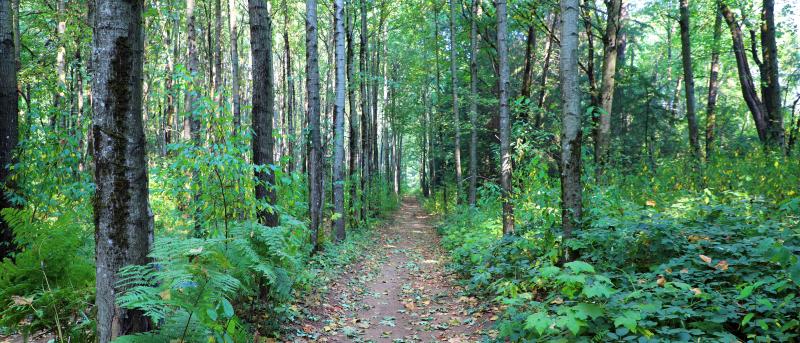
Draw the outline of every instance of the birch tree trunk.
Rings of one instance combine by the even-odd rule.
[[[580,226],[582,215],[581,153],[581,119],[578,59],[578,22],[579,0],[560,0],[561,11],[560,66],[560,74],[562,101],[561,166],[561,176],[562,218],[563,238],[566,242],[571,236],[573,231]],[[568,262],[574,258],[566,248],[564,257]]]
[[[96,193],[94,203],[96,258],[96,291],[97,327],[99,342],[106,343],[120,336],[150,329],[148,321],[141,311],[124,309],[115,304],[120,290],[116,287],[119,269],[126,265],[145,264],[150,247],[150,218],[148,214],[148,180],[142,112],[142,85],[144,44],[142,26],[143,1],[97,0],[96,4],[95,25],[93,40],[93,120]]]
[[[501,168],[502,201],[503,213],[503,231],[504,235],[510,235],[514,233],[514,221],[513,206],[511,198],[512,194],[512,165],[510,147],[511,125],[509,115],[508,95],[509,81],[509,73],[507,43],[507,27],[506,0],[496,0],[497,32],[497,41],[499,60],[499,77],[500,95],[499,99],[500,115],[500,146]]]

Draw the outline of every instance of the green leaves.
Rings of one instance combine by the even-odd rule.
[[[630,311],[626,311],[620,316],[614,318],[614,324],[616,327],[623,326],[631,331],[635,331],[637,327],[637,321],[641,320],[641,316],[638,312]]]
[[[525,321],[525,329],[529,330],[533,329],[541,336],[545,331],[550,326],[552,321],[546,313],[542,312],[538,312],[528,316]]]

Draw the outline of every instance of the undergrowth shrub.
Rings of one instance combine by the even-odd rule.
[[[453,269],[464,277],[463,282],[469,291],[491,297],[504,311],[496,326],[500,339],[516,341],[794,341],[800,337],[800,261],[800,199],[784,182],[797,179],[797,171],[787,167],[782,159],[761,156],[748,163],[721,157],[713,164],[720,168],[733,168],[735,172],[715,170],[707,172],[706,188],[694,189],[679,178],[681,166],[663,166],[658,174],[646,174],[623,178],[627,183],[612,183],[602,187],[589,183],[585,195],[584,224],[566,244],[579,256],[578,260],[567,263],[560,261],[565,245],[561,238],[558,180],[529,168],[544,169],[544,164],[534,161],[517,173],[525,176],[516,180],[520,185],[514,199],[518,223],[515,236],[502,237],[499,205],[496,186],[485,187],[478,207],[457,206],[439,227],[443,246],[451,252]],[[723,175],[754,171],[763,168],[751,178],[737,178],[726,185]],[[424,205],[431,211],[441,207],[435,200],[427,200]],[[779,168],[776,178],[760,177]]]

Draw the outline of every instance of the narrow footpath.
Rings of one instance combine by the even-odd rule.
[[[494,334],[491,329],[492,323],[497,317],[493,315],[493,309],[479,302],[476,298],[463,295],[461,288],[455,285],[455,276],[446,270],[447,254],[439,245],[439,238],[431,222],[432,218],[421,209],[415,198],[405,198],[391,221],[379,228],[377,241],[361,262],[353,265],[341,277],[332,284],[324,302],[302,329],[307,336],[296,341],[319,342],[473,342],[490,341]]]

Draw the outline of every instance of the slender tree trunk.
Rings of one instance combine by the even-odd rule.
[[[688,0],[680,0],[680,18],[682,62],[683,66],[686,98],[686,114],[689,130],[689,141],[695,163],[699,163],[702,159],[699,141],[699,135],[695,107],[696,103],[695,96],[694,81],[692,63],[690,33]]]
[[[193,139],[193,135],[199,135],[198,131],[200,126],[196,111],[197,111],[198,91],[199,86],[196,80],[198,72],[198,58],[195,15],[194,13],[195,7],[195,0],[186,0],[187,39],[187,71],[189,74],[189,82],[187,86],[186,99],[186,112],[183,125],[183,139],[188,140]]]
[[[334,224],[335,238],[338,243],[345,239],[344,183],[344,140],[345,100],[345,83],[346,79],[345,70],[345,37],[344,14],[344,0],[334,0],[335,40],[335,93],[334,116],[334,151],[333,174],[333,182]]]
[[[710,160],[712,156],[716,131],[716,105],[719,88],[720,56],[720,50],[719,43],[721,36],[721,30],[722,14],[717,7],[713,31],[712,50],[710,66],[707,107],[706,120],[705,145],[705,151],[706,159]]]
[[[8,166],[14,162],[14,151],[18,142],[18,127],[19,105],[17,87],[17,73],[16,52],[14,42],[13,11],[11,0],[0,0],[0,186],[4,191],[0,196],[0,210],[13,207],[12,203],[5,195],[6,191],[13,189],[12,181],[10,177],[11,171]],[[8,257],[17,250],[12,229],[0,215],[0,261]]]
[[[528,27],[528,31],[526,41],[526,45],[523,76],[521,91],[521,97],[530,98],[531,91],[532,69],[532,62],[536,57],[536,32],[534,24],[530,24]]]
[[[310,139],[310,147],[308,157],[309,207],[311,222],[311,240],[314,252],[318,251],[319,247],[318,235],[322,217],[322,178],[323,168],[320,126],[319,72],[318,68],[317,21],[317,0],[306,0],[306,66],[308,107],[307,111]]]
[[[784,132],[779,75],[779,71],[777,51],[775,22],[774,15],[774,0],[763,0],[763,4],[761,16],[761,43],[764,69],[765,73],[762,74],[762,96],[767,115],[768,127],[768,138],[767,143],[772,146],[782,148],[784,147]]]
[[[127,265],[145,264],[150,247],[150,218],[148,214],[148,180],[142,112],[142,86],[144,42],[142,27],[142,1],[98,0],[96,4],[95,29],[93,39],[93,69],[94,115],[93,119],[96,191],[94,205],[96,256],[96,290],[97,328],[99,342],[106,343],[120,336],[148,330],[149,322],[142,311],[125,309],[118,306],[116,300],[120,290],[117,285],[119,269]]]
[[[221,106],[222,104],[222,93],[224,85],[222,79],[222,21],[221,0],[214,0],[215,23],[214,46],[214,63],[215,77],[213,83],[214,100]]]
[[[368,64],[367,57],[369,56],[368,51],[367,11],[366,0],[360,0],[360,5],[361,9],[360,13],[361,19],[360,44],[360,75],[359,79],[361,98],[361,157],[362,177],[361,181],[362,199],[362,220],[366,221],[369,215],[369,192],[368,181],[371,177],[371,173],[369,160],[371,155],[369,146],[371,130],[369,124],[369,102],[367,92],[368,71],[367,68]]]
[[[611,128],[611,113],[613,106],[613,99],[615,83],[617,56],[617,33],[619,29],[622,0],[607,0],[606,5],[608,13],[608,17],[606,31],[603,38],[604,48],[604,61],[602,69],[602,80],[600,96],[601,106],[602,110],[599,114],[599,124],[596,131],[595,144],[595,158],[597,162],[596,175],[597,179],[601,181],[608,159]]]
[[[456,52],[457,46],[456,42],[455,21],[455,11],[454,0],[449,0],[450,12],[449,20],[450,28],[450,39],[451,45],[450,49],[451,79],[453,110],[453,122],[455,133],[454,145],[455,145],[454,151],[456,184],[456,195],[457,203],[462,203],[463,192],[462,181],[461,156],[461,139],[460,120],[458,104],[457,69]]]
[[[252,116],[253,136],[252,140],[253,162],[258,167],[255,172],[256,183],[255,194],[257,200],[266,202],[268,207],[260,208],[257,214],[260,223],[273,228],[279,224],[279,214],[271,207],[277,205],[277,197],[274,185],[274,174],[269,167],[274,164],[273,114],[274,108],[274,72],[272,64],[272,31],[270,14],[265,0],[248,0],[248,6],[250,17],[250,26],[252,62]]]
[[[286,85],[287,89],[286,100],[286,123],[289,134],[287,138],[287,144],[288,154],[294,161],[294,145],[295,141],[294,116],[295,101],[293,68],[293,64],[291,54],[291,49],[288,31],[289,21],[289,12],[287,0],[283,0],[284,16],[284,25],[283,38],[285,51],[286,69]],[[289,171],[293,171],[294,162],[288,163]]]
[[[537,111],[535,123],[535,127],[538,128],[542,125],[542,113],[544,112],[543,108],[547,91],[546,86],[548,76],[553,44],[556,32],[556,20],[559,16],[555,14],[551,14],[552,18],[550,25],[550,34],[545,49],[546,51],[544,59],[544,64],[542,69],[542,73],[540,77],[538,98],[537,103]]]
[[[233,134],[237,135],[241,127],[241,111],[240,88],[239,66],[238,45],[238,28],[237,24],[238,16],[238,12],[236,6],[236,0],[228,0],[228,7],[229,11],[228,15],[230,42],[230,53],[232,94],[233,128]]]
[[[509,235],[514,233],[514,219],[512,199],[512,164],[510,146],[511,134],[508,101],[509,73],[507,43],[507,27],[506,0],[496,0],[497,18],[497,41],[500,73],[499,77],[500,93],[499,105],[500,109],[500,145],[501,167],[501,177],[503,212],[503,234]]]
[[[356,224],[360,216],[359,212],[360,207],[357,206],[358,192],[358,186],[359,150],[360,146],[359,141],[358,113],[354,86],[358,84],[354,70],[354,52],[355,48],[353,38],[352,0],[348,5],[351,10],[346,12],[347,40],[346,62],[347,64],[347,92],[349,107],[349,126],[350,130],[349,145],[349,176],[350,186],[349,190],[350,196],[350,201],[349,205],[351,210],[353,223]]]
[[[470,147],[470,158],[469,205],[474,207],[476,203],[477,169],[477,146],[478,142],[477,121],[477,101],[478,65],[477,61],[478,45],[478,38],[477,21],[480,16],[481,7],[478,0],[472,0],[472,10],[470,42],[470,73],[471,77],[470,82],[470,124],[471,128]]]
[[[582,214],[581,154],[581,120],[578,60],[578,18],[579,4],[578,0],[560,0],[561,14],[560,62],[560,76],[562,101],[561,166],[562,224],[564,241],[570,239],[573,231],[578,228],[581,222]],[[574,258],[568,248],[565,252],[564,259],[568,261]]]
[[[66,124],[67,115],[62,113],[64,104],[65,91],[67,87],[66,82],[66,50],[65,46],[66,38],[66,0],[57,0],[57,43],[58,43],[56,55],[57,88],[54,103],[56,113],[53,117],[51,124],[54,128],[57,127],[59,119],[64,124]],[[62,125],[65,130],[66,125]]]
[[[720,9],[732,35],[733,47],[742,94],[746,104],[753,118],[760,141],[766,144],[768,141],[768,135],[769,125],[765,107],[758,97],[744,46],[742,32],[734,14],[723,0],[718,1]]]
[[[177,15],[172,21],[172,26],[165,32],[164,37],[165,46],[169,47],[173,47],[173,53],[167,57],[166,73],[165,80],[166,106],[162,133],[164,142],[164,146],[162,149],[162,155],[166,155],[167,151],[167,146],[172,143],[172,133],[173,129],[172,124],[174,116],[176,116],[176,108],[174,88],[174,76],[175,60],[178,56],[178,44],[177,40],[179,27]]]

